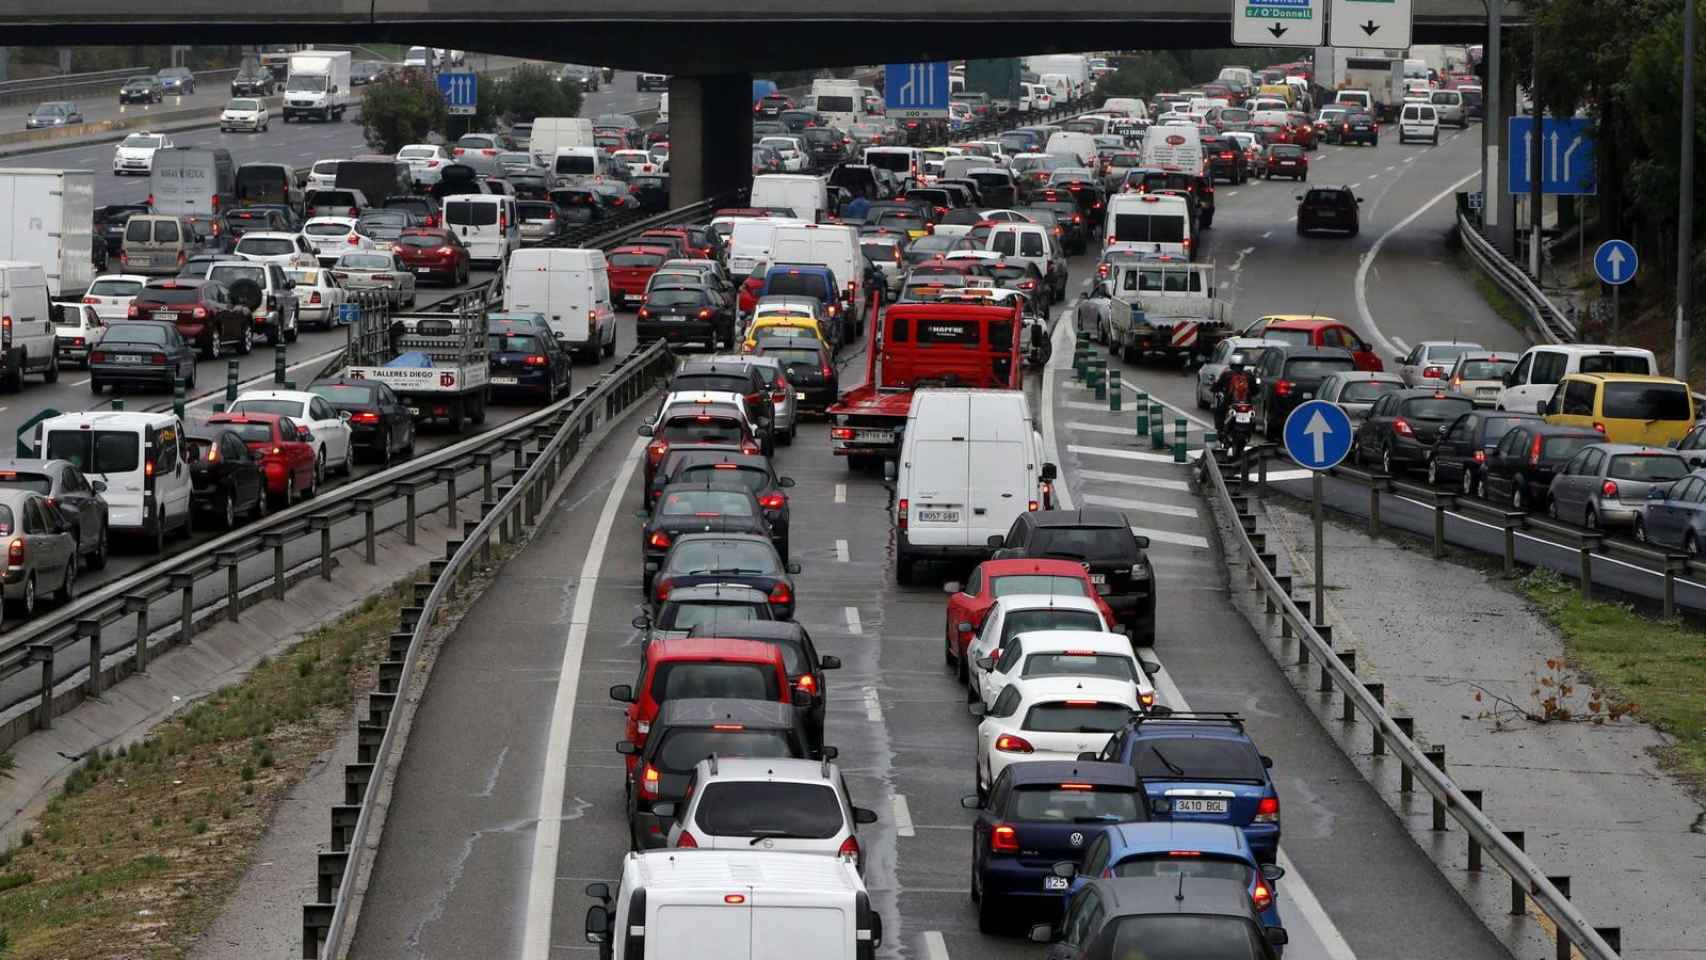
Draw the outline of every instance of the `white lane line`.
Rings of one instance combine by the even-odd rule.
[[[1409,349],[1409,345],[1407,343],[1402,337],[1395,336],[1391,338],[1393,343],[1399,347],[1401,352],[1407,353]]]
[[[1362,186],[1362,182],[1361,181],[1350,184],[1353,189],[1359,188]]]
[[[942,933],[938,931],[924,931],[925,960],[950,960]]]
[[[648,440],[642,437],[632,446],[608,494],[596,526],[576,586],[576,595],[558,677],[537,809],[524,931],[523,960],[549,960],[551,953],[551,933],[569,750],[582,660],[600,571],[618,509]]]
[[[838,562],[849,562],[849,551],[847,539],[837,539],[835,542],[836,555]]]
[[[1395,169],[1395,165],[1389,165],[1384,168],[1384,172],[1391,172]]]
[[[1439,202],[1453,195],[1462,186],[1480,176],[1480,171],[1476,170],[1450,185],[1386,231],[1375,241],[1361,261],[1355,276],[1354,285],[1355,300],[1364,330],[1384,347],[1384,352],[1391,354],[1403,352],[1396,349],[1394,343],[1383,334],[1375,322],[1367,298],[1367,278],[1370,269],[1387,240],[1406,227]]]
[[[1412,157],[1405,158],[1403,162],[1407,164],[1412,162],[1416,159],[1413,155]]]
[[[1063,369],[1070,361],[1075,334],[1074,324],[1058,322],[1054,339],[1061,342],[1056,343],[1050,359],[1043,372],[1042,403],[1042,431],[1045,447],[1052,455],[1055,462],[1059,461],[1059,449],[1056,443],[1053,399],[1056,395],[1055,383],[1058,370]],[[1061,509],[1073,509],[1073,499],[1068,483],[1060,482],[1055,485],[1054,494]]]
[[[83,378],[85,379],[70,382],[69,386],[80,386],[87,385],[90,381],[91,378]]]
[[[1193,507],[1147,501],[1090,494],[1086,494],[1081,498],[1084,504],[1111,507],[1124,510],[1168,516],[1196,519],[1199,515],[1197,509]]]
[[[1084,455],[1145,462],[1174,464],[1171,454],[1153,453],[1074,444],[1067,444],[1066,451]],[[1186,465],[1175,464],[1182,467]]]
[[[1136,535],[1148,537],[1152,542],[1167,543],[1200,549],[1207,549],[1210,545],[1205,537],[1143,527],[1134,525],[1130,528]]]
[[[1266,239],[1271,237],[1274,232],[1270,230],[1263,233],[1261,236],[1262,239]]]
[[[915,829],[906,797],[901,794],[895,794],[892,799],[892,814],[897,834],[902,837],[915,837]]]
[[[1226,196],[1230,197],[1234,197],[1238,195],[1238,190],[1227,191]]]
[[[1078,431],[1092,433],[1122,435],[1136,439],[1135,424],[1127,425],[1108,425],[1071,421],[1064,425],[1068,431]]]
[[[1150,395],[1150,401],[1159,403],[1165,408],[1174,412],[1204,430],[1210,430],[1214,428],[1211,423],[1195,414],[1165,401],[1154,395]],[[1133,382],[1123,380],[1121,385],[1135,393],[1138,388]]]
[[[836,483],[834,490],[834,502],[838,504],[842,504],[846,502],[847,487],[845,483]]]
[[[881,723],[883,719],[882,709],[877,689],[868,686],[864,688],[865,709],[869,721],[873,723]]]
[[[1062,401],[1061,406],[1070,409],[1081,410],[1104,413],[1114,412],[1109,410],[1107,403],[1099,403],[1079,401]]]
[[[844,609],[844,616],[849,632],[854,635],[862,635],[862,625],[860,615],[856,606],[846,606]]]
[[[1076,477],[1086,480],[1134,485],[1169,491],[1188,492],[1191,485],[1186,481],[1178,481],[1155,478],[1140,475],[1090,470],[1077,470]],[[1273,478],[1274,474],[1270,472],[1269,477]]]

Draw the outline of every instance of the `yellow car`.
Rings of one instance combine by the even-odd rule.
[[[749,327],[743,346],[743,352],[749,352],[756,348],[759,336],[765,334],[784,336],[812,336],[833,352],[833,347],[821,324],[814,317],[797,313],[788,313],[758,314]]]
[[[1691,392],[1686,382],[1666,377],[1629,374],[1567,374],[1559,383],[1542,412],[1547,423],[1592,428],[1599,431],[1609,442],[1663,447],[1678,442],[1688,433],[1697,416]]]

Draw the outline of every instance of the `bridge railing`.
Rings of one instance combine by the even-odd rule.
[[[1457,231],[1471,259],[1502,291],[1521,305],[1537,332],[1550,343],[1569,343],[1578,340],[1579,331],[1573,318],[1565,314],[1527,275],[1518,265],[1509,260],[1481,234],[1479,229],[1467,214],[1467,205],[1464,201],[1465,193],[1458,195]]]

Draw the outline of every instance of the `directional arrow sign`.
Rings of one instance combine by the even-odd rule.
[[[1331,0],[1331,45],[1337,47],[1380,48],[1391,49],[1408,48],[1411,44],[1412,16],[1412,0]]]
[[[1299,405],[1286,419],[1283,434],[1287,453],[1299,465],[1312,470],[1327,470],[1339,464],[1349,452],[1353,431],[1349,418],[1340,407],[1326,401],[1312,400]]]
[[[1602,282],[1616,286],[1630,282],[1637,272],[1639,260],[1634,247],[1626,241],[1618,239],[1604,241],[1595,251],[1594,265],[1597,276]]]
[[[1584,118],[1544,118],[1538,144],[1533,137],[1533,117],[1511,117],[1509,123],[1509,143],[1521,146],[1507,151],[1507,184],[1510,192],[1520,195],[1530,194],[1530,177],[1536,157],[1534,151],[1539,150],[1543,176],[1542,191],[1549,195],[1592,195],[1596,193],[1596,155],[1592,122]]]
[[[1232,0],[1233,42],[1238,45],[1267,47],[1278,46],[1315,47],[1325,43],[1325,8],[1327,0]]]

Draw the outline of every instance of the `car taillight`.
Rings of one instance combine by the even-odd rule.
[[[1617,483],[1611,480],[1607,480],[1603,482],[1601,490],[1604,497],[1615,499],[1619,498],[1619,489]]]
[[[1425,367],[1422,373],[1422,377],[1426,379],[1439,379],[1445,377],[1445,372],[1442,367],[1433,366]]]
[[[854,429],[847,427],[831,427],[831,440],[851,440],[854,435]],[[827,376],[829,368],[825,367],[825,375]]]
[[[897,525],[900,530],[905,531],[908,527],[908,522],[909,500],[906,498],[900,498],[897,503]],[[851,434],[851,429],[847,433]]]
[[[1401,436],[1410,437],[1414,438],[1414,430],[1403,417],[1399,417],[1394,420],[1393,427],[1394,431]]]
[[[676,844],[676,848],[697,848],[698,844],[690,832],[683,831],[677,839]]]
[[[671,582],[668,580],[660,580],[655,586],[655,599],[660,603],[666,601],[671,589]]]
[[[990,833],[990,851],[994,853],[1018,853],[1019,847],[1016,830],[1012,825],[1002,824],[995,827]]]
[[[1592,424],[1593,429],[1603,435],[1606,434],[1606,428],[1604,424],[1600,422],[1596,422]]]
[[[104,363],[107,359],[107,353],[100,351],[93,351],[90,355],[90,363]]]
[[[365,424],[375,424],[379,422],[380,418],[377,412],[368,411],[352,413],[351,420],[352,423]]]
[[[1024,738],[1009,734],[1001,734],[996,740],[994,745],[996,750],[1004,752],[1028,754],[1034,752],[1033,746]]]
[[[1533,466],[1538,465],[1541,456],[1542,444],[1542,437],[1536,436],[1532,442],[1529,455],[1530,465]]]
[[[140,315],[140,310],[138,306],[133,303],[127,309],[127,316],[133,318],[138,318]]]
[[[774,585],[769,593],[769,602],[775,606],[783,606],[792,604],[792,596],[791,589],[787,583],[779,582]]]
[[[359,217],[359,209],[353,206],[347,209],[347,216],[354,218]]]
[[[90,296],[85,296],[82,301],[84,304],[93,305],[97,305],[102,302],[99,298]]]
[[[1485,450],[1476,450],[1473,456],[1474,461],[1478,464],[1485,464],[1487,456]]]
[[[759,498],[760,506],[766,509],[779,509],[784,506],[787,502],[786,496],[779,492],[772,492]]]
[[[150,478],[154,476],[156,467],[154,460],[146,460],[144,463],[144,472],[145,478]]]
[[[849,836],[839,847],[837,856],[845,860],[859,861],[861,853],[859,842],[855,836]]]
[[[759,445],[753,440],[748,439],[742,441],[742,452],[749,455],[755,455],[761,452]]]
[[[1273,899],[1272,892],[1263,881],[1258,881],[1251,894],[1254,906],[1258,912],[1267,910],[1272,905]]]
[[[197,306],[192,313],[193,319],[204,320],[208,317],[208,311],[203,307]]]
[[[166,355],[162,353],[156,353],[151,355],[150,360],[152,364],[159,365],[163,365],[167,363],[168,359]]]
[[[637,317],[641,319],[649,318],[650,314],[649,309],[643,306],[637,311]]]
[[[656,798],[659,794],[660,790],[661,772],[654,766],[647,763],[640,778],[641,793],[646,796]]]
[[[1294,386],[1292,381],[1282,379],[1274,381],[1274,388],[1276,396],[1285,397],[1289,397],[1292,393]]]
[[[712,313],[711,309],[706,308],[698,311],[698,319],[703,320],[707,320],[711,319]]]
[[[543,367],[547,365],[548,361],[546,357],[542,355],[530,355],[524,358],[524,365],[532,367]]]
[[[1253,819],[1254,823],[1278,823],[1280,816],[1280,805],[1277,797],[1264,797],[1259,801],[1257,811]]]
[[[24,565],[26,558],[26,542],[21,536],[10,540],[8,551],[8,563],[15,566]]]
[[[1039,502],[1036,500],[1028,500],[1028,512],[1035,512],[1039,510]]]
[[[669,446],[668,441],[657,441],[647,446],[648,456],[653,463],[659,462],[667,451]]]
[[[671,546],[672,540],[668,533],[664,531],[656,531],[648,539],[648,546],[660,549],[667,549]]]

